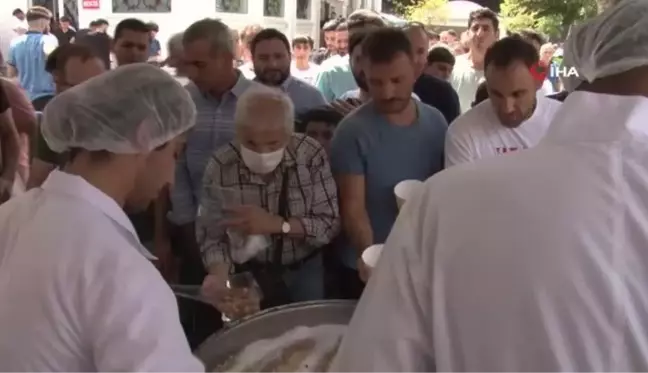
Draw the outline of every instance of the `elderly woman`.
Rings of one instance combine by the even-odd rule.
[[[323,270],[319,248],[329,243],[338,232],[339,220],[337,193],[325,150],[317,141],[304,135],[294,133],[294,111],[291,100],[281,90],[260,86],[248,90],[239,98],[235,115],[236,139],[217,151],[210,160],[205,171],[202,195],[196,224],[197,236],[205,264],[210,274],[206,279],[203,287],[218,309],[228,315],[227,302],[223,301],[224,288],[229,274],[235,271],[249,271],[254,275],[264,294],[263,308],[293,301],[323,299]]]

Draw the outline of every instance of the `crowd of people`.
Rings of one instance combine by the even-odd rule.
[[[287,38],[281,31],[252,24],[237,32],[218,19],[201,19],[169,39],[165,54],[156,38],[158,26],[135,19],[122,20],[109,37],[107,21],[97,20],[86,30],[75,30],[64,17],[52,31],[52,12],[38,6],[25,13],[26,30],[12,40],[3,59],[7,67],[0,95],[0,295],[5,301],[0,309],[0,370],[22,371],[199,371],[205,369],[190,351],[232,318],[287,303],[326,299],[361,299],[335,364],[340,371],[524,370],[648,370],[648,353],[643,346],[642,281],[646,275],[640,252],[645,241],[642,154],[645,57],[623,57],[648,46],[645,29],[648,6],[640,0],[625,0],[612,11],[574,29],[565,45],[565,62],[582,74],[576,80],[561,82],[532,73],[535,66],[562,58],[562,48],[546,42],[540,34],[528,31],[501,37],[498,16],[486,7],[471,13],[465,33],[448,30],[436,35],[420,22],[391,27],[375,12],[362,9],[323,25],[324,46],[318,50],[310,37]],[[209,305],[175,297],[168,283],[199,285]],[[428,181],[400,209],[393,188],[403,180]],[[371,270],[361,258],[366,247],[385,243],[377,269]],[[260,292],[234,290],[230,280],[242,273],[252,275]]]

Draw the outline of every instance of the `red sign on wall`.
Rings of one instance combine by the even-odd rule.
[[[82,8],[85,9],[100,9],[100,0],[83,0],[82,3]]]

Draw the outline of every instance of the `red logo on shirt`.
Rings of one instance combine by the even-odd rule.
[[[537,62],[530,67],[530,72],[535,81],[540,82],[544,82],[547,76],[548,72],[548,68],[545,64],[541,62]]]

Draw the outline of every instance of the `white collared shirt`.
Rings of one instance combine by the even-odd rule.
[[[648,225],[648,125],[648,98],[575,92],[566,99],[541,144],[530,150],[453,167],[429,178],[420,194],[405,203],[355,312],[332,371],[648,371]]]
[[[485,100],[467,112],[461,115],[452,122],[446,135],[445,150],[445,166],[448,167],[462,163],[471,162],[488,157],[507,154],[517,151],[527,149],[537,145],[544,136],[556,113],[561,106],[562,102],[545,97],[537,97],[537,105],[531,117],[515,128],[509,128],[502,125],[493,107],[493,103],[489,100]]]
[[[176,300],[171,290],[148,258],[153,258],[141,245],[130,221],[116,202],[80,177],[53,170],[41,188],[34,189],[0,206],[0,331],[0,371],[204,371],[204,367],[192,354],[180,324]]]

